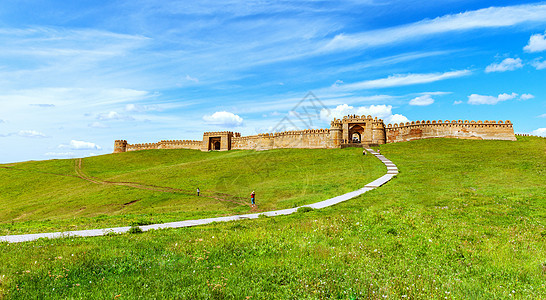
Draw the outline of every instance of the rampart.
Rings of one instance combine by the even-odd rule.
[[[386,142],[388,143],[409,141],[418,139],[435,138],[452,138],[467,139],[490,140],[507,140],[516,141],[511,121],[502,122],[504,121],[470,121],[466,120],[450,121],[434,120],[432,121],[416,121],[404,123],[387,125],[386,130]]]
[[[310,130],[287,131],[275,133],[268,133],[242,137],[240,136],[232,138],[231,149],[250,150],[248,149],[265,150],[281,148],[334,148],[330,136],[330,129],[308,129]]]
[[[265,150],[283,148],[336,148],[368,146],[430,138],[447,138],[516,141],[511,121],[471,121],[465,120],[447,121],[416,121],[385,126],[383,120],[369,116],[350,115],[332,121],[330,129],[312,129],[259,134],[258,135],[244,136],[237,132],[226,131],[210,132],[203,132],[203,140],[165,140],[155,143],[128,144],[126,140],[116,140],[114,146],[114,153],[130,151],[153,149],[192,149],[204,151],[226,151],[234,149],[243,150]]]

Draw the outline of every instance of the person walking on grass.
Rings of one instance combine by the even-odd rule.
[[[200,190],[201,189],[197,188],[197,196],[200,196]]]
[[[252,191],[251,196],[251,205],[254,206],[255,206],[255,193],[256,192]]]

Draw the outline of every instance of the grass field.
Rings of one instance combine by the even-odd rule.
[[[125,298],[238,299],[320,299],[329,298],[352,299],[430,299],[546,299],[546,139],[518,136],[518,142],[433,139],[381,146],[381,152],[399,166],[400,174],[385,186],[333,207],[287,216],[209,225],[198,227],[89,238],[45,240],[19,244],[0,244],[0,295],[9,298],[73,298],[90,299]],[[107,157],[99,157],[93,162],[84,161],[84,170],[93,176],[130,180],[132,175],[117,174],[114,167],[109,171],[101,171],[100,164],[108,165]],[[141,170],[137,158],[122,164],[137,174]],[[315,172],[328,175],[330,170],[319,164]],[[223,184],[217,182],[205,189],[212,191]],[[244,153],[233,153],[244,161]],[[163,162],[155,161],[149,165],[161,166]],[[169,179],[162,179],[161,185],[169,183]]]
[[[10,165],[0,165],[0,235],[50,231],[60,231],[163,222],[246,213],[250,212],[249,195],[254,189],[257,194],[258,211],[288,208],[319,201],[354,190],[382,175],[386,168],[371,156],[363,156],[360,149],[326,150],[292,149],[261,151],[202,152],[195,150],[150,150],[107,155],[82,159],[81,163],[75,159],[19,163]],[[201,197],[196,196],[196,187],[201,188]]]

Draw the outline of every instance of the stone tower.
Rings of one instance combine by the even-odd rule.
[[[119,153],[128,151],[127,150],[127,141],[125,140],[115,140],[114,149],[114,153]]]

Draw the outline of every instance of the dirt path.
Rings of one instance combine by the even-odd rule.
[[[89,176],[83,172],[83,163],[81,158],[77,158],[79,159],[75,159],[75,170],[77,177],[95,184],[108,185],[112,185],[125,186],[138,189],[147,190],[158,192],[172,193],[176,193],[188,195],[194,195],[194,193],[190,191],[176,188],[145,184],[133,182],[123,182],[103,180],[95,177]],[[226,194],[221,193],[216,193],[212,195],[207,191],[203,191],[200,193],[200,197],[211,198],[220,201],[225,201],[240,205],[250,205],[244,202],[240,197],[236,197]],[[229,196],[229,198],[222,198],[226,196]],[[224,196],[219,198],[219,195]]]

